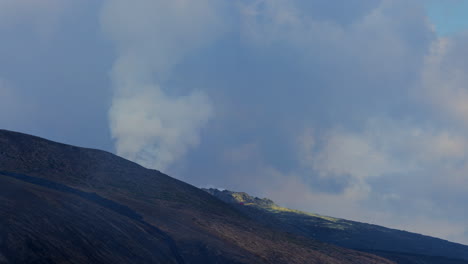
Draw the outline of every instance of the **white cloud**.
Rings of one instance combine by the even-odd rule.
[[[404,120],[398,121],[386,118],[375,118],[369,120],[363,128],[357,131],[333,129],[324,136],[314,135],[309,128],[297,140],[298,160],[302,167],[288,172],[282,172],[270,166],[263,164],[256,170],[255,177],[262,180],[260,185],[264,195],[270,197],[284,205],[322,214],[378,224],[463,242],[468,241],[462,234],[468,228],[464,222],[457,220],[446,220],[447,212],[457,208],[452,198],[446,197],[447,193],[463,194],[466,190],[468,165],[466,160],[467,139],[462,133]],[[318,189],[313,187],[315,180],[315,173],[319,174],[321,178],[343,180],[340,176],[350,176],[344,188],[339,192]],[[382,180],[388,188],[374,185]],[[452,204],[451,208],[440,206],[444,204]]]
[[[153,87],[148,87],[147,91],[142,91],[130,97],[115,98],[110,113],[111,128],[114,137],[118,139],[116,145],[117,152],[121,155],[139,163],[144,166],[163,170],[168,165],[184,155],[189,147],[198,146],[200,129],[204,126],[212,115],[212,109],[206,97],[202,94],[195,92],[187,96],[171,98],[161,92],[161,90]]]
[[[389,119],[370,119],[361,132],[354,132],[335,130],[330,132],[325,139],[324,147],[317,152],[313,166],[323,176],[344,175],[349,175],[362,181],[368,178],[402,173],[406,174],[417,173],[422,170],[435,167],[441,167],[461,161],[466,157],[467,139],[457,132],[435,128],[427,125],[417,125],[407,121],[397,121]]]
[[[102,28],[116,44],[118,55],[111,74],[114,91],[113,103],[109,113],[112,134],[116,141],[118,154],[141,163],[147,167],[166,170],[174,160],[181,158],[189,148],[198,145],[200,130],[212,116],[213,110],[207,96],[200,91],[195,91],[182,95],[174,95],[161,86],[170,76],[174,66],[190,53],[210,43],[223,32],[224,19],[222,15],[223,5],[221,1],[213,0],[192,1],[188,0],[163,1],[143,0],[129,2],[124,0],[105,1],[101,16]]]
[[[333,176],[349,175],[359,180],[365,179],[369,177],[378,176],[387,173],[397,172],[402,169],[397,162],[392,159],[391,155],[380,149],[372,139],[368,139],[365,135],[351,133],[332,131],[325,140],[327,145],[317,154],[313,167],[319,172],[322,177]]]
[[[281,43],[286,44],[289,48],[299,51],[300,57],[326,65],[334,65],[333,70],[341,74],[340,79],[351,80],[355,82],[360,78],[379,80],[392,80],[391,77],[400,76],[413,71],[424,53],[423,40],[417,48],[411,41],[420,38],[424,40],[432,35],[431,25],[424,19],[423,9],[416,3],[409,4],[405,1],[396,1],[386,0],[378,2],[377,7],[372,9],[368,13],[345,26],[333,20],[320,20],[308,15],[309,10],[300,8],[301,1],[271,0],[258,0],[242,6],[241,11],[242,33],[245,39],[261,47],[267,47]],[[410,39],[408,35],[418,33],[417,38]],[[405,27],[410,27],[413,31]]]
[[[109,115],[118,153],[151,168],[167,169],[199,143],[201,131],[216,112],[207,94],[199,91],[178,94],[165,86],[166,81],[176,79],[174,68],[188,56],[213,43],[225,32],[229,32],[230,46],[226,51],[241,54],[228,73],[218,70],[226,80],[205,83],[234,83],[239,86],[209,87],[205,90],[223,94],[216,103],[221,108],[225,102],[233,106],[236,118],[217,123],[217,132],[206,132],[214,144],[197,156],[195,168],[203,167],[199,161],[208,163],[205,167],[221,167],[205,173],[188,169],[187,178],[199,185],[212,184],[268,196],[285,205],[316,212],[403,228],[414,228],[408,221],[427,221],[427,227],[413,230],[448,238],[464,230],[465,226],[454,221],[443,222],[440,215],[449,210],[440,206],[443,202],[453,202],[447,196],[455,190],[460,193],[468,187],[466,156],[467,139],[465,130],[439,117],[468,121],[466,79],[462,40],[434,40],[435,35],[424,14],[424,7],[417,2],[387,0],[377,1],[349,23],[317,18],[301,7],[302,1],[272,0],[236,1],[238,8],[225,12],[228,1],[202,0],[153,1],[143,0],[130,3],[122,0],[105,1],[101,19],[103,28],[117,46],[118,57],[111,73],[115,94]],[[303,73],[285,73],[281,84],[269,82],[272,72],[283,74],[282,68],[266,64],[272,61],[278,63],[294,63],[291,67]],[[255,72],[255,77],[237,76],[236,65],[263,68]],[[442,110],[440,115],[430,116],[420,104],[421,100]],[[301,134],[294,146],[287,145],[302,127],[315,127]],[[324,98],[322,108],[311,106],[307,98]],[[408,96],[413,90],[420,101],[408,106]],[[418,89],[411,90],[419,79],[422,68],[424,81]],[[315,186],[328,180],[333,183],[322,190]],[[243,60],[244,54],[268,58]],[[257,86],[237,80],[243,78],[266,86]],[[239,17],[240,25],[232,24],[227,17]],[[414,220],[398,217],[402,211],[409,213]],[[350,109],[347,113],[335,111],[334,106]],[[218,148],[213,146],[228,138],[229,143]],[[266,114],[249,113],[250,109],[258,109]],[[216,46],[218,56],[224,46]],[[431,43],[435,43],[432,51],[427,57]],[[260,100],[245,100],[251,95]],[[424,113],[417,117],[414,108]],[[230,94],[226,89],[239,89]],[[249,128],[236,130],[243,125]],[[278,124],[265,124],[272,121]]]

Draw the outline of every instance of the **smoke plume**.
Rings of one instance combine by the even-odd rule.
[[[200,131],[213,115],[213,108],[207,95],[200,91],[192,91],[187,94],[175,95],[163,87],[165,81],[176,78],[173,74],[174,66],[181,62],[185,56],[215,40],[222,31],[221,16],[218,11],[223,9],[219,0],[202,0],[198,1],[180,0],[165,1],[155,0],[142,0],[134,1],[130,4],[124,0],[110,0],[105,2],[101,16],[101,23],[104,31],[116,45],[118,57],[113,66],[111,77],[114,94],[109,114],[111,133],[116,142],[116,149],[118,154],[148,167],[166,170],[172,162],[181,157],[192,147],[198,145]]]

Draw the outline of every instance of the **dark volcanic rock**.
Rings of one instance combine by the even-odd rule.
[[[392,263],[386,259],[369,254],[341,248],[268,228],[247,217],[236,209],[199,189],[154,170],[149,170],[129,161],[103,151],[74,147],[23,134],[0,130],[0,263],[228,263]]]
[[[21,181],[14,178],[0,177],[0,241],[0,250],[6,259],[11,263],[173,263],[177,263],[176,252],[171,251],[170,242],[166,241],[167,237],[161,233],[155,232],[152,227],[137,219],[133,219],[84,198],[68,193],[50,189]]]

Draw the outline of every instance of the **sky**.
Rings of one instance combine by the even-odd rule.
[[[468,244],[468,59],[468,1],[458,0],[196,0],[99,0],[0,0],[0,127],[80,146],[104,149],[197,186],[224,188],[270,198],[287,207],[417,232]]]

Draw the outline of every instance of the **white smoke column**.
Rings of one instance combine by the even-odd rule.
[[[223,32],[223,17],[221,13],[224,1],[214,0],[109,0],[104,3],[101,19],[102,28],[116,44],[118,56],[111,73],[114,95],[109,115],[111,132],[116,142],[116,148],[119,155],[137,162],[147,167],[164,170],[187,152],[189,148],[198,145],[200,131],[213,115],[213,110],[208,98],[203,92],[197,91],[181,96],[170,96],[161,85],[161,81],[177,77],[170,74],[174,66],[179,63],[188,53],[193,52],[213,41]]]

